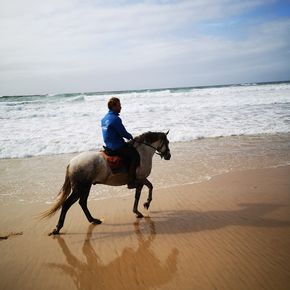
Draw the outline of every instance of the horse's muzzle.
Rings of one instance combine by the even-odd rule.
[[[171,156],[170,152],[167,152],[164,156],[165,161],[166,160],[170,160]]]

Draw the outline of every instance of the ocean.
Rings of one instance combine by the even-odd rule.
[[[78,152],[102,148],[102,139],[100,121],[107,111],[107,102],[110,97],[115,96],[121,99],[122,111],[120,116],[127,130],[135,136],[148,131],[165,131],[170,130],[169,137],[170,142],[184,142],[209,138],[284,133],[290,133],[290,82],[279,82],[277,83],[245,84],[221,86],[197,87],[109,92],[100,92],[19,96],[0,96],[0,158],[5,159]]]

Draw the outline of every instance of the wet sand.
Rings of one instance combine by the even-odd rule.
[[[132,212],[133,195],[89,202],[89,208],[95,217],[104,219],[103,225],[89,225],[78,204],[74,205],[67,214],[66,222],[61,235],[54,237],[48,235],[57,222],[58,214],[49,220],[39,221],[36,215],[50,206],[42,202],[10,202],[0,204],[0,253],[1,257],[0,270],[0,289],[173,289],[290,289],[290,165],[275,168],[234,171],[220,175],[200,183],[156,188],[150,210],[146,211],[141,206],[147,197],[147,191],[143,192],[140,203],[140,209],[148,218],[136,219]],[[49,172],[55,169],[60,156],[51,158],[46,174],[42,173],[43,191],[51,192],[62,184],[51,182]],[[5,174],[5,187],[2,182],[1,192],[12,187],[14,175]],[[22,185],[27,190],[33,187],[29,181],[29,168],[23,169],[23,175],[27,177]],[[31,160],[33,168],[42,162],[40,158],[35,161]]]

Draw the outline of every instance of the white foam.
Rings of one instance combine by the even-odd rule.
[[[118,96],[122,102],[122,120],[128,131],[134,135],[138,135],[146,131],[166,131],[170,129],[169,138],[171,142],[187,141],[210,137],[285,132],[290,132],[290,83],[283,84],[251,85],[197,89],[184,89],[131,92],[126,92],[115,94],[89,94],[53,95],[7,98],[0,98],[0,116],[1,120],[0,135],[0,158],[26,157],[30,156],[76,152],[93,149],[102,146],[102,139],[100,127],[100,121],[107,111],[107,100],[113,96]]]

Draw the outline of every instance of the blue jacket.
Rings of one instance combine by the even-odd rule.
[[[107,147],[112,150],[116,150],[122,147],[125,143],[124,139],[122,138],[130,139],[128,140],[133,139],[132,135],[126,131],[126,130],[119,116],[119,114],[111,110],[109,110],[109,111],[104,117],[101,121],[102,130],[103,138],[106,148]]]

